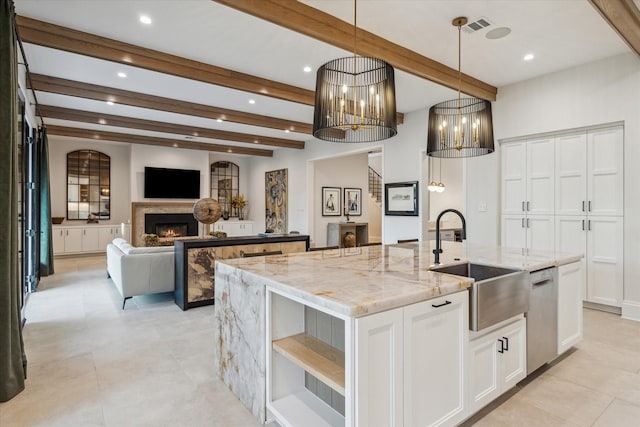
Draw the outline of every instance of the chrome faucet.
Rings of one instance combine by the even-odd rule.
[[[445,213],[450,212],[454,213],[460,217],[462,224],[462,230],[461,239],[466,240],[466,222],[464,217],[462,213],[455,209],[445,209],[437,215],[436,226],[436,247],[433,251],[435,258],[434,264],[440,264],[439,259],[440,255],[443,251],[441,248],[440,223],[441,218]]]

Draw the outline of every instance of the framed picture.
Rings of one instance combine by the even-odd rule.
[[[396,216],[418,216],[418,181],[413,182],[393,183],[385,183],[385,215]]]
[[[342,216],[341,195],[341,187],[322,187],[322,216]]]
[[[345,214],[352,216],[358,216],[362,215],[361,207],[362,199],[362,190],[359,188],[344,188],[344,208]]]

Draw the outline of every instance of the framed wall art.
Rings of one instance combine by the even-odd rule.
[[[362,201],[362,188],[344,188],[344,213],[353,216],[358,216],[362,215],[361,205]]]
[[[288,233],[287,229],[288,187],[288,169],[282,169],[265,172],[265,231],[271,233]]]
[[[396,216],[418,216],[418,181],[413,182],[391,183],[385,184],[385,215]]]
[[[341,187],[322,187],[322,216],[342,216],[341,195]]]

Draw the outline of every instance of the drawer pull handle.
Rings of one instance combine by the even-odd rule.
[[[502,339],[498,339],[498,340],[500,343],[500,349],[497,351],[500,353],[504,353],[504,341]]]
[[[504,350],[507,351],[509,350],[509,339],[507,337],[503,337],[503,338],[505,341],[505,345]]]
[[[444,303],[440,304],[432,304],[432,307],[437,308],[451,304],[451,301],[445,301]]]

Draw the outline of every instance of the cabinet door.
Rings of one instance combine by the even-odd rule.
[[[498,343],[498,347],[499,345],[503,351],[500,355],[502,368],[499,381],[502,383],[502,393],[515,386],[518,382],[526,377],[526,322],[524,318],[502,329],[501,335],[498,339],[503,341]]]
[[[557,252],[576,253],[585,255],[581,263],[586,264],[587,250],[587,220],[585,216],[556,216],[556,246],[555,248]],[[581,287],[582,300],[586,299],[587,289],[586,275],[581,283]]]
[[[403,398],[403,368],[402,364],[403,346],[403,309],[400,308],[356,319],[355,324],[356,343],[355,408],[356,419],[355,425],[362,426],[403,426],[402,406]]]
[[[82,252],[82,246],[83,228],[66,228],[65,231],[65,253],[78,253]]]
[[[499,382],[498,381],[500,364],[498,341],[498,337],[494,332],[488,335],[471,341],[469,347],[469,368],[468,379],[469,413],[473,413],[485,406],[499,396],[501,391]]]
[[[464,361],[468,331],[468,311],[466,303],[469,292],[461,292],[451,295],[407,306],[404,311],[404,425],[415,426],[451,425],[465,417],[464,394],[465,365]]]
[[[519,141],[502,144],[501,149],[502,171],[502,214],[523,214],[526,200],[526,145],[525,141]]]
[[[99,237],[99,250],[106,250],[106,246],[115,238],[114,233],[116,227],[111,226],[107,227],[102,227],[98,229]]]
[[[57,254],[61,254],[65,252],[65,237],[66,229],[62,228],[53,228],[52,233],[52,237],[53,251],[54,255]]]
[[[82,230],[82,252],[94,252],[102,250],[99,240],[99,228],[95,227],[87,227]]]
[[[583,284],[585,279],[584,268],[584,264],[581,260],[573,263],[561,266],[558,269],[558,355],[563,353],[577,343],[582,339],[582,316]]]
[[[587,138],[588,144],[588,164],[587,168],[588,184],[588,215],[602,215],[623,216],[623,187],[624,183],[623,170],[623,133],[622,126],[588,132]]]
[[[240,222],[238,225],[238,229],[239,235],[247,236],[253,234],[253,224],[250,222]]]
[[[526,144],[527,159],[526,174],[527,172],[526,191],[527,195],[525,209],[528,215],[533,214],[550,215],[554,215],[554,206],[555,166],[554,162],[555,146],[555,141],[553,137],[541,139],[528,140]]]
[[[532,216],[526,218],[527,236],[526,241],[528,250],[553,251],[555,246],[555,220],[553,215],[539,216]]]
[[[556,187],[555,191],[556,197],[556,214],[561,215],[584,215],[586,211],[587,193],[587,181],[586,168],[587,164],[586,133],[561,136],[556,139]]]
[[[623,293],[623,219],[619,217],[588,217],[587,222],[587,269],[588,273],[587,280],[587,300],[592,302],[620,307],[622,303]]]
[[[502,233],[501,244],[503,247],[518,248],[525,248],[526,244],[526,236],[525,219],[523,215],[502,215],[502,228],[501,226]]]

